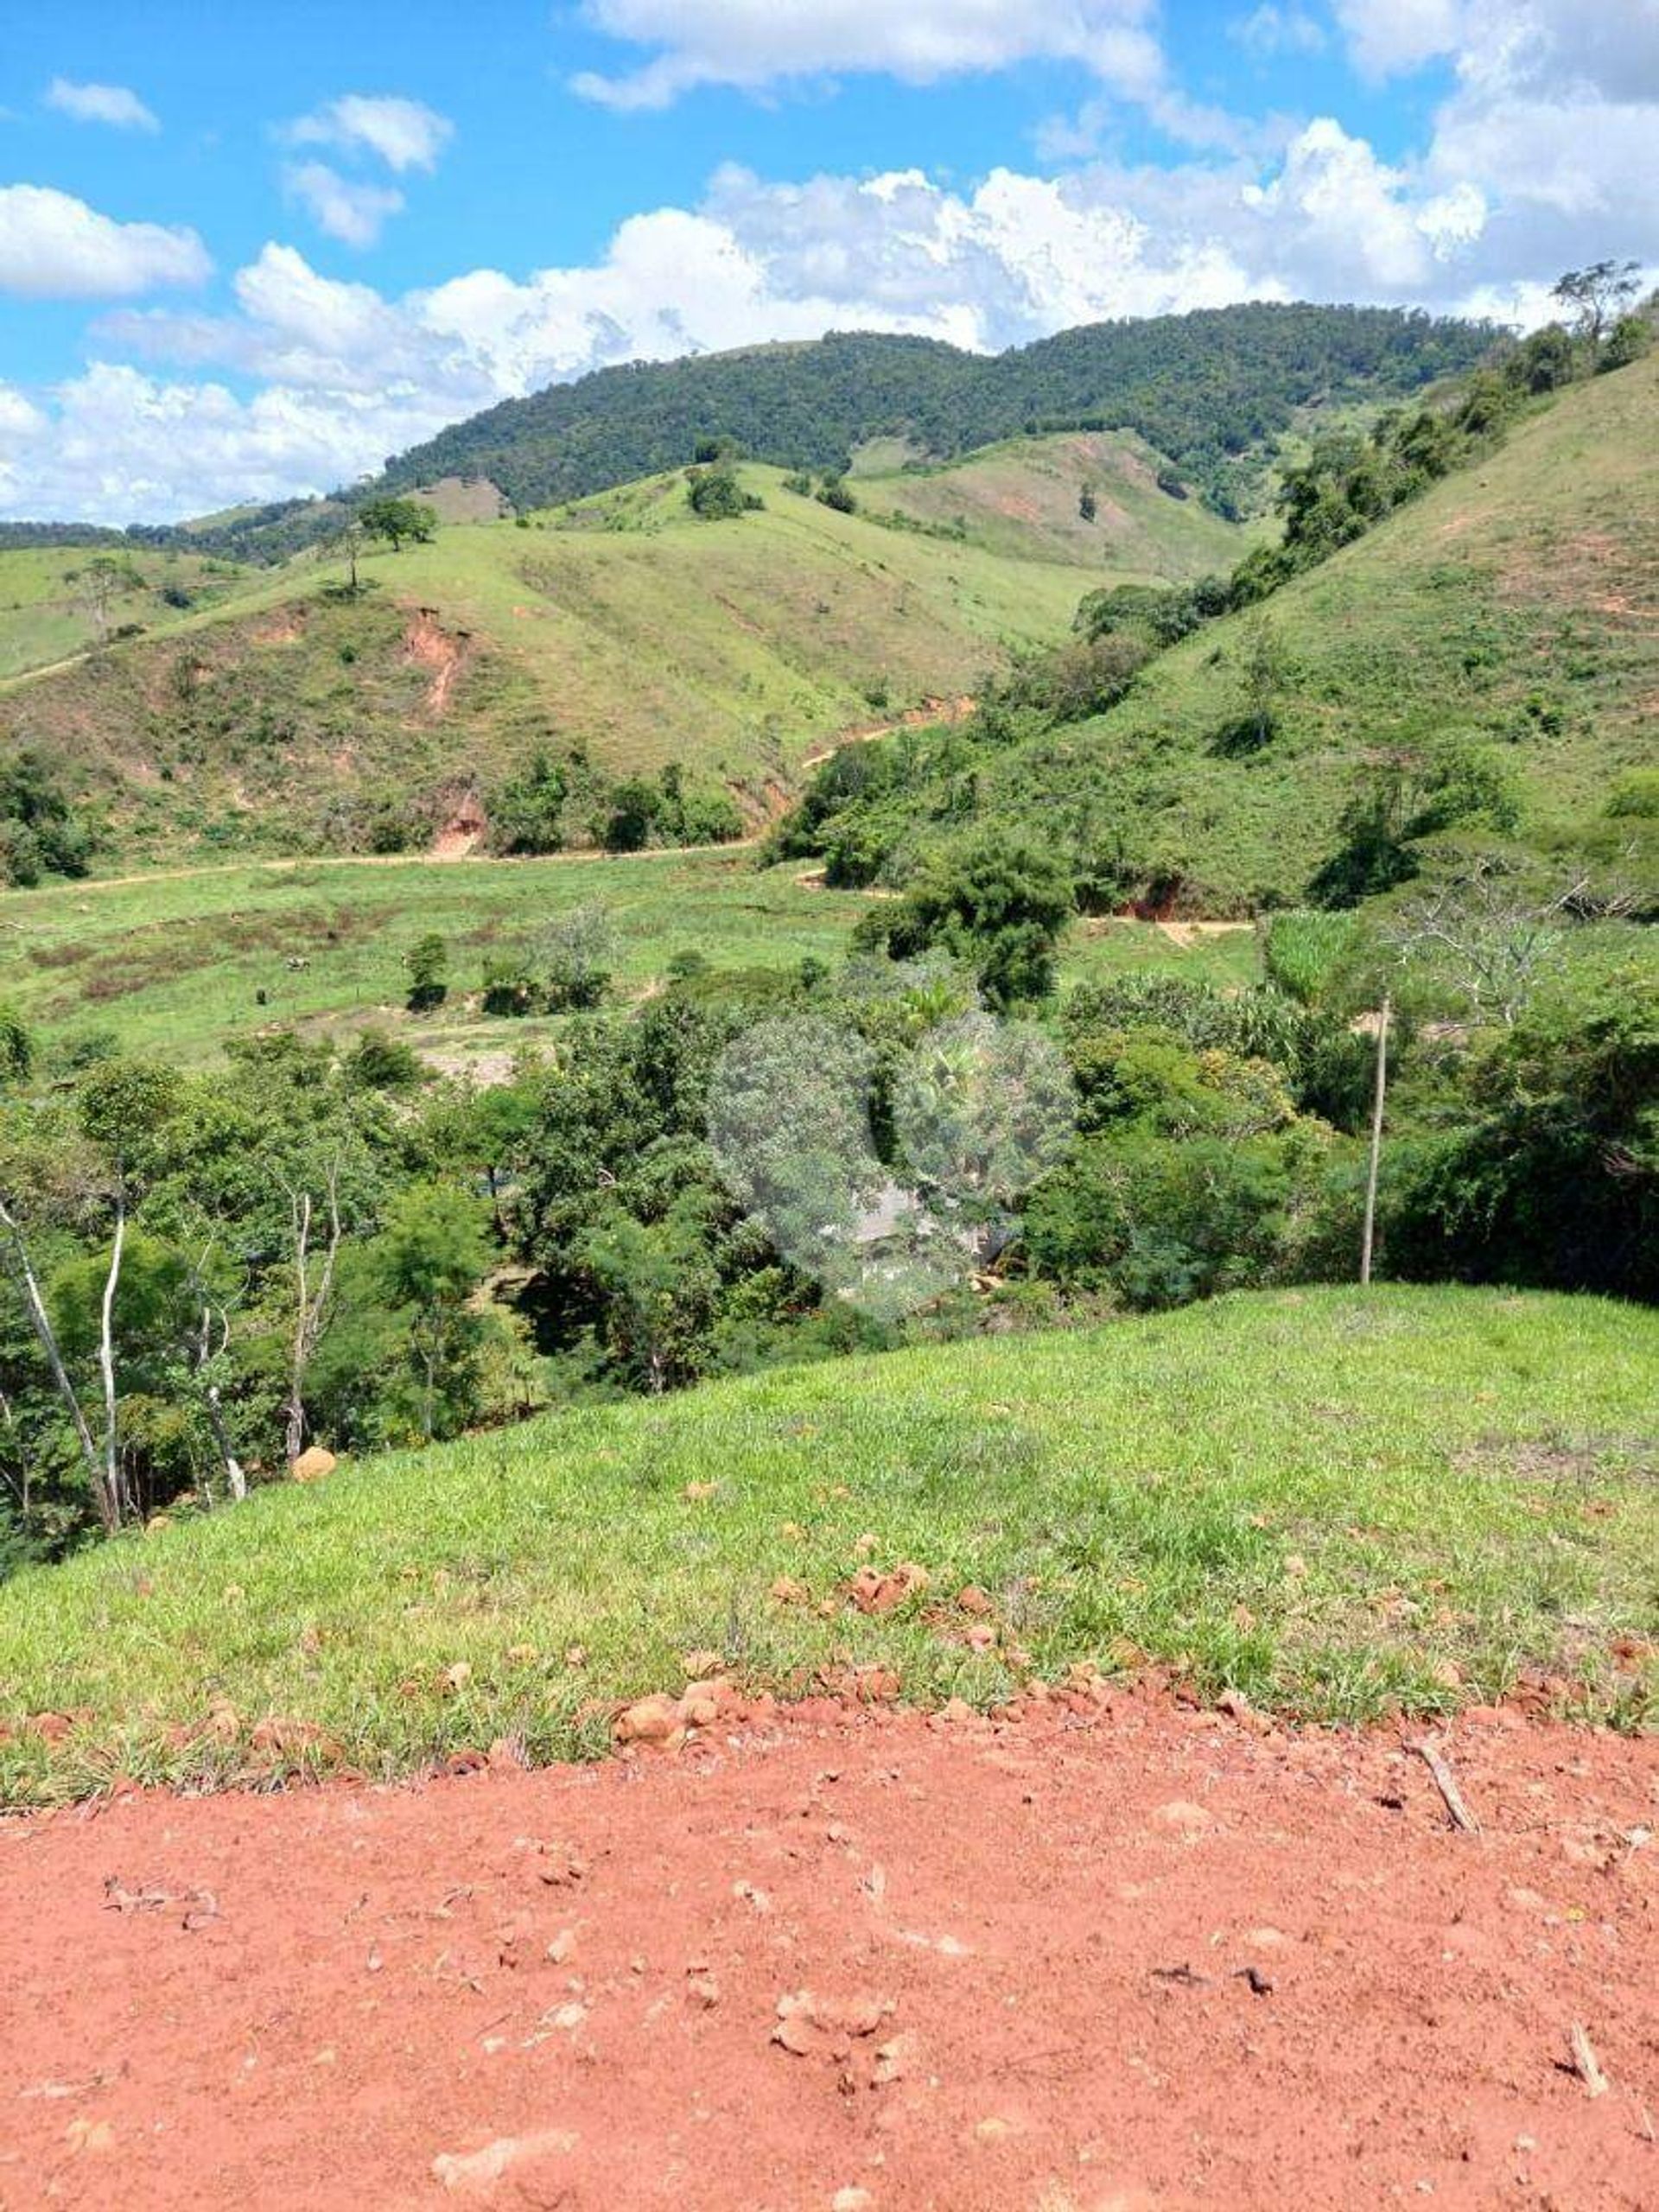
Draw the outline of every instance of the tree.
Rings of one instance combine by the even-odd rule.
[[[370,537],[385,540],[396,552],[405,540],[423,543],[432,540],[437,524],[437,512],[429,505],[407,497],[382,496],[366,502],[357,511],[362,530]]]
[[[331,1158],[321,1172],[321,1202],[327,1211],[327,1237],[320,1264],[314,1272],[313,1236],[317,1203],[309,1186],[284,1180],[289,1207],[294,1292],[294,1317],[289,1351],[288,1387],[284,1408],[286,1457],[290,1467],[303,1450],[307,1427],[305,1391],[306,1376],[328,1319],[343,1231],[340,1205],[340,1160]]]
[[[1629,909],[1629,899],[1617,893],[1598,895],[1588,871],[1575,871],[1546,880],[1503,858],[1479,854],[1402,900],[1382,933],[1403,961],[1424,967],[1450,987],[1475,1021],[1512,1027],[1559,953],[1573,919],[1592,906],[1604,916]]]
[[[1266,614],[1257,610],[1245,620],[1240,672],[1244,698],[1243,730],[1253,751],[1265,746],[1275,733],[1278,705],[1286,683],[1288,666],[1275,628]]]
[[[404,964],[410,978],[407,1002],[410,1013],[430,1012],[443,1002],[448,992],[448,949],[445,938],[435,932],[429,932],[418,938],[405,955]]]
[[[489,807],[492,847],[503,854],[540,854],[559,851],[563,842],[563,813],[570,793],[570,780],[565,766],[544,749],[537,751],[524,768],[499,788]]]
[[[729,459],[722,459],[688,472],[689,501],[693,512],[701,519],[711,521],[736,518],[747,512],[760,509],[764,502],[744,489],[735,467]]]
[[[354,600],[359,594],[359,562],[366,535],[360,515],[349,514],[330,543],[334,550],[346,560],[348,573],[347,591]]]
[[[1057,854],[1032,842],[987,834],[935,862],[899,903],[859,925],[863,943],[886,941],[892,952],[906,958],[937,946],[969,963],[989,1003],[999,1008],[1044,996],[1052,987],[1058,937],[1075,910],[1075,887],[1069,869]]]
[[[1093,480],[1085,479],[1079,488],[1078,512],[1080,518],[1086,524],[1093,524],[1096,519],[1098,510],[1097,493]]]
[[[1654,344],[1653,302],[1649,301],[1647,311],[1624,315],[1613,324],[1602,347],[1597,365],[1599,372],[1609,372],[1629,365],[1647,355]]]
[[[98,645],[101,647],[108,641],[111,610],[117,596],[133,582],[133,571],[127,566],[105,555],[89,561],[76,575],[77,597],[93,627]]]
[[[658,822],[663,798],[658,787],[643,777],[622,779],[612,790],[606,817],[601,825],[600,841],[608,853],[632,852],[645,849]]]
[[[1605,332],[1638,294],[1641,263],[1633,259],[1622,263],[1604,259],[1580,270],[1566,271],[1552,289],[1552,295],[1574,318],[1576,334],[1598,352]]]
[[[606,909],[591,902],[550,918],[537,935],[534,950],[543,1001],[549,1011],[557,1013],[589,1009],[605,998],[619,949],[617,938]]]
[[[135,1174],[153,1163],[150,1154],[154,1141],[179,1105],[181,1084],[175,1070],[143,1063],[116,1061],[95,1069],[84,1083],[78,1104],[82,1131],[105,1156],[111,1170],[108,1196],[113,1217],[111,1249],[100,1309],[99,1363],[105,1410],[103,1484],[118,1526],[130,1507],[120,1462],[113,1313],[120,1281]]]
[[[490,1248],[477,1203],[448,1185],[429,1181],[410,1185],[394,1200],[372,1249],[372,1262],[389,1303],[409,1311],[409,1344],[418,1376],[423,1434],[429,1443],[436,1432],[440,1392],[454,1383],[478,1334],[478,1319],[467,1304],[490,1262]]]

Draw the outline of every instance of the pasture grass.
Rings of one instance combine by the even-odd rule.
[[[478,1002],[485,957],[576,906],[600,905],[610,917],[619,943],[618,989],[629,997],[659,985],[675,952],[696,950],[718,971],[792,969],[808,957],[836,965],[868,898],[801,881],[796,866],[758,869],[752,850],[734,849],[624,857],[440,862],[421,860],[244,863],[8,893],[0,906],[0,1000],[14,1005],[46,1046],[111,1032],[125,1049],[191,1064],[214,1057],[228,1038],[276,1024],[342,1039],[366,1025],[397,1030],[434,1056],[506,1049],[541,1039],[548,1025],[485,1016]],[[1257,954],[1250,931],[1180,946],[1154,925],[1112,920],[1078,922],[1065,943],[1065,981],[1148,967],[1231,982],[1254,976]],[[450,944],[450,996],[434,1015],[407,1014],[405,956],[416,938],[435,931]]]
[[[985,1340],[766,1373],[659,1401],[570,1408],[458,1445],[344,1463],[321,1485],[260,1488],[248,1502],[118,1540],[0,1586],[0,1800],[18,1804],[97,1792],[118,1776],[202,1787],[343,1764],[386,1777],[510,1737],[538,1761],[601,1751],[615,1701],[682,1685],[683,1653],[707,1649],[747,1688],[796,1694],[851,1663],[891,1668],[907,1701],[998,1704],[1024,1680],[1160,1663],[1209,1696],[1234,1688],[1262,1707],[1322,1722],[1442,1713],[1541,1673],[1564,1703],[1633,1726],[1652,1711],[1659,1522],[1653,1412],[1659,1316],[1601,1300],[1452,1287],[1256,1293],[1085,1332]],[[921,1564],[931,1585],[884,1617],[851,1609],[843,1586],[863,1561]],[[990,1596],[997,1643],[975,1652],[954,1593],[971,1583]],[[74,1719],[58,1742],[22,1724],[46,1711]]]

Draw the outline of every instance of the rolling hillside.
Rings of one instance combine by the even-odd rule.
[[[1516,834],[1538,846],[1570,836],[1605,847],[1645,834],[1641,819],[1605,817],[1612,790],[1629,771],[1659,764],[1659,356],[1567,390],[1478,464],[1449,477],[1357,542],[1249,611],[1206,626],[1152,662],[1111,712],[1009,744],[967,729],[887,773],[873,760],[865,790],[850,776],[840,806],[856,809],[887,855],[883,876],[895,880],[943,831],[931,827],[953,793],[953,830],[969,818],[1039,827],[1046,840],[1062,836],[1080,866],[1116,869],[1127,895],[1174,898],[1185,911],[1239,912],[1253,902],[1297,900],[1339,842],[1339,817],[1376,772],[1398,763],[1409,773],[1454,747],[1474,753],[1514,797]],[[1239,741],[1249,658],[1265,626],[1276,664],[1270,741],[1255,749]]]
[[[1300,406],[1407,393],[1440,376],[1471,367],[1495,342],[1491,327],[1388,309],[1252,303],[1217,310],[1087,326],[990,358],[921,338],[853,334],[682,360],[609,369],[489,410],[388,462],[387,481],[405,489],[448,475],[489,478],[519,507],[575,497],[685,461],[700,439],[726,435],[758,458],[789,467],[838,467],[864,440],[897,434],[938,459],[1045,428],[1132,429],[1183,467],[1217,499],[1236,501],[1259,485],[1262,464]]]
[[[845,515],[787,487],[780,471],[749,466],[743,480],[764,510],[721,524],[695,518],[679,471],[524,520],[445,524],[432,543],[364,562],[365,593],[346,598],[340,563],[303,555],[280,570],[231,572],[180,556],[144,556],[158,574],[188,574],[201,605],[179,609],[146,591],[143,634],[0,690],[0,743],[36,747],[105,820],[105,864],[193,850],[363,850],[392,818],[402,842],[426,845],[460,807],[472,818],[504,778],[537,750],[582,747],[606,772],[654,772],[671,763],[735,791],[753,821],[776,810],[810,757],[842,737],[953,703],[1016,652],[1063,635],[1084,591],[1112,578],[1188,575],[1230,563],[1247,539],[1236,526],[1157,489],[1145,451],[1128,439],[1039,440],[919,479],[900,474],[861,486],[863,512]],[[57,549],[0,553],[0,583],[14,569],[39,592],[85,556]],[[20,618],[18,652],[73,648],[75,632],[40,615]],[[937,529],[894,525],[921,495],[954,518]],[[1097,521],[1076,518],[1084,476],[1097,486]]]

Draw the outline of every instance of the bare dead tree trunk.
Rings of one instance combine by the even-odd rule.
[[[67,1409],[89,1477],[92,1490],[105,1533],[113,1533],[120,1525],[119,1493],[106,1487],[104,1467],[87,1420],[61,1355],[22,1230],[3,1199],[0,1199],[0,1223],[10,1237],[23,1287],[26,1307],[55,1385]]]
[[[308,1317],[310,1312],[307,1264],[313,1202],[308,1192],[297,1196],[290,1192],[291,1213],[294,1224],[296,1316],[290,1359],[289,1389],[285,1408],[285,1455],[290,1465],[299,1457],[303,1446],[305,1422],[303,1392]]]
[[[207,1416],[232,1497],[238,1502],[245,1500],[249,1493],[245,1471],[233,1452],[224,1420],[219,1390],[216,1384],[210,1385],[206,1394]]]
[[[1388,1046],[1391,1010],[1391,996],[1386,990],[1382,996],[1377,1034],[1374,1100],[1364,1213],[1360,1281],[1363,1287],[1371,1282],[1375,1243],[1376,1208],[1379,1178],[1388,1071]]]
[[[118,1184],[114,1197],[115,1221],[111,1253],[101,1305],[99,1358],[105,1409],[104,1459],[107,1492],[113,1502],[118,1522],[121,1517],[124,1501],[118,1453],[118,1408],[113,1342],[113,1314],[124,1253],[126,1224],[125,1191]]]
[[[239,1503],[248,1496],[245,1472],[232,1450],[224,1417],[220,1393],[217,1383],[209,1383],[204,1392],[207,1416],[232,1497]],[[212,1342],[212,1307],[205,1298],[202,1304],[197,1363],[198,1373],[205,1370],[214,1355]],[[229,1319],[221,1312],[220,1353],[226,1348],[229,1338]]]
[[[306,1426],[304,1379],[321,1334],[329,1299],[341,1235],[338,1201],[338,1162],[329,1167],[327,1182],[329,1235],[315,1288],[312,1289],[308,1268],[314,1203],[309,1192],[289,1192],[295,1235],[296,1319],[290,1360],[289,1390],[286,1405],[285,1451],[290,1466],[303,1450]]]

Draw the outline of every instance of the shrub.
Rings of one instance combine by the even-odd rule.
[[[1617,818],[1659,819],[1659,767],[1643,767],[1629,771],[1617,781],[1608,796],[1605,810],[1607,816]]]
[[[1304,1005],[1317,1005],[1332,981],[1353,952],[1360,932],[1357,917],[1351,911],[1300,909],[1274,913],[1267,926],[1264,951],[1265,967],[1274,983]]]

